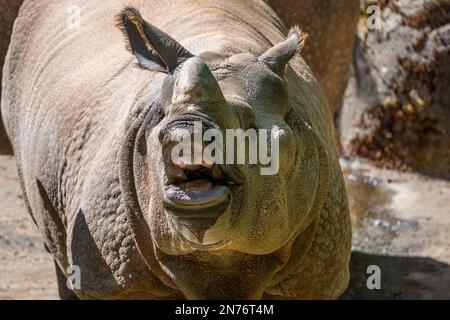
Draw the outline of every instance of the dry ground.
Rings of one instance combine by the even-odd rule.
[[[40,236],[31,218],[27,213],[21,193],[16,172],[14,159],[7,157],[0,157],[0,299],[54,299],[58,297],[52,258],[45,250]]]

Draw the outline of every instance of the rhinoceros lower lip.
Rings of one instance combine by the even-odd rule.
[[[216,218],[226,211],[231,201],[231,193],[229,188],[225,185],[202,179],[200,180],[188,181],[167,186],[164,195],[164,204],[167,210],[172,214],[178,215],[184,218]]]

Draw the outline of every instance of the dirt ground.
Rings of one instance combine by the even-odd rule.
[[[0,157],[0,299],[58,299],[56,280],[52,258],[45,250],[40,236],[34,223],[26,210],[20,189],[16,172],[14,159],[10,157]]]
[[[351,267],[351,280],[349,289],[343,298],[354,299],[450,299],[450,181],[435,179],[420,175],[375,168],[364,162],[354,160],[350,162],[341,161],[348,190],[353,229],[353,253]],[[381,270],[381,290],[368,290],[366,283],[368,276],[367,267],[371,265],[379,266]]]
[[[377,169],[358,161],[342,161],[350,197],[354,237],[350,287],[342,299],[450,299],[450,205],[450,182],[428,178],[417,174],[409,174]],[[40,236],[25,208],[18,183],[14,160],[8,157],[0,157],[0,299],[58,299],[57,289],[52,258],[44,249]],[[367,290],[366,280],[369,276],[366,271],[369,265],[378,265],[381,271],[381,290]]]

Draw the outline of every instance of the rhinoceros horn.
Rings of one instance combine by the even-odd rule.
[[[258,60],[266,64],[270,68],[277,74],[281,76],[284,72],[289,61],[293,58],[295,54],[301,52],[305,44],[306,39],[308,38],[308,34],[307,34],[302,31],[296,26],[291,29],[288,36],[286,40],[278,44],[271,48],[259,57]]]
[[[193,56],[188,50],[167,34],[144,20],[142,18],[138,10],[132,7],[127,7],[118,14],[116,18],[116,26],[122,31],[127,45],[127,49],[133,53],[137,59],[139,67],[153,71],[171,73],[184,61]]]
[[[173,104],[200,104],[206,102],[213,103],[225,101],[225,99],[217,81],[206,64],[199,57],[192,57],[184,62],[178,74],[174,89],[172,101]]]

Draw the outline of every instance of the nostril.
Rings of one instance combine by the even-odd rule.
[[[165,134],[165,130],[163,129],[159,131],[158,135],[158,139],[160,143],[160,144],[164,145]]]
[[[190,137],[192,133],[190,129],[184,128],[173,128],[167,127],[161,130],[160,131],[158,137],[161,144],[161,145],[169,147],[181,141],[186,137]]]

